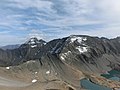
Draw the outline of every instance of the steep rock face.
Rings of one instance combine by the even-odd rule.
[[[118,69],[120,62],[120,55],[119,57],[120,51],[119,52],[120,47],[119,46],[120,44],[117,38],[115,39],[111,39],[103,38],[93,37],[82,35],[72,35],[69,37],[65,37],[67,38],[53,40],[47,43],[45,47],[45,51],[42,57],[47,53],[49,53],[55,56],[64,63],[73,67],[80,70],[90,72],[103,73],[112,69]]]
[[[31,39],[26,42],[26,43],[21,45],[19,48],[21,51],[22,53],[23,51],[23,57],[26,61],[30,60],[34,59],[32,60],[39,59],[41,56],[42,49],[44,49],[44,44],[45,46],[46,42],[42,40],[38,40],[37,38],[31,38]],[[38,54],[39,52],[39,56]]]
[[[25,43],[20,46],[19,48],[11,50],[0,50],[0,58],[1,66],[4,66],[15,65],[31,60],[35,60],[37,59],[42,60],[40,59],[46,57],[47,53],[48,54],[55,56],[64,63],[80,70],[85,71],[93,72],[102,73],[109,70],[114,69],[119,69],[120,61],[120,38],[111,39],[103,38],[93,37],[82,35],[71,35],[71,36],[60,39],[56,39],[51,41],[47,43],[46,42],[42,40],[38,40],[37,38],[32,38]]]
[[[42,40],[38,40],[37,38],[30,38],[30,40],[29,40],[25,43],[19,46],[20,47],[15,49],[9,50],[11,49],[4,50],[0,49],[0,63],[1,61],[0,65],[3,66],[12,66],[17,65],[24,62],[34,59],[35,61],[35,59],[39,59],[40,57],[41,56],[37,54],[40,52],[43,52],[41,51],[41,47],[43,47],[46,43],[46,42]]]
[[[115,40],[111,40],[104,38],[93,37],[85,36],[74,36],[76,35],[69,37],[66,41],[63,49],[60,51],[59,56],[62,61],[80,70],[85,71],[102,73],[115,68],[118,67],[119,67],[120,61],[120,55],[119,57],[120,51],[119,53],[120,46],[119,48],[120,43],[118,43],[118,40],[114,39]]]

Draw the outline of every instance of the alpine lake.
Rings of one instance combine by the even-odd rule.
[[[80,82],[82,87],[87,90],[112,90],[112,89],[99,85],[95,84],[90,81],[86,79],[82,79]],[[120,71],[114,70],[110,70],[112,71],[108,71],[108,73],[104,74],[102,74],[100,75],[108,79],[113,80],[120,81]]]

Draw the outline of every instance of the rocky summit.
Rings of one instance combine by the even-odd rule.
[[[120,69],[120,37],[119,37],[112,39],[108,39],[103,37],[101,38],[97,37],[93,37],[85,35],[70,35],[72,36],[61,38],[63,39],[55,39],[48,42],[47,42],[43,40],[39,40],[35,37],[31,38],[23,44],[13,49],[0,49],[0,75],[1,75],[0,79],[4,78],[4,82],[9,82],[5,85],[1,85],[1,81],[0,84],[0,90],[84,90],[84,88],[82,88],[80,84],[80,80],[85,78],[93,82],[94,83],[108,87],[112,89],[116,90],[120,88],[120,82],[109,80],[100,75],[106,73],[111,70],[115,70],[119,71]]]

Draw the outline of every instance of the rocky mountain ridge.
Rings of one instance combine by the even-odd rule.
[[[88,36],[84,35],[71,35],[71,36],[60,39],[55,39],[49,42],[46,42],[42,40],[38,40],[37,38],[32,38],[23,44],[18,48],[10,50],[0,50],[0,66],[5,67],[15,67],[17,66],[25,63],[29,65],[29,62],[34,61],[31,63],[37,62],[38,64],[32,64],[32,67],[29,68],[33,68],[33,72],[36,66],[37,68],[39,63],[39,69],[44,74],[50,74],[50,76],[47,76],[47,80],[55,80],[55,78],[56,76],[58,80],[63,81],[72,86],[78,90],[80,89],[79,82],[80,79],[85,78],[87,72],[90,75],[95,74],[96,76],[106,72],[114,69],[119,70],[120,68],[120,38],[118,37],[114,39],[101,38]],[[46,78],[42,79],[43,80]]]

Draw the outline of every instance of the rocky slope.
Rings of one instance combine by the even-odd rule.
[[[60,39],[56,39],[46,43],[46,42],[42,40],[38,40],[37,38],[32,38],[23,44],[18,48],[11,50],[0,50],[0,66],[3,67],[7,67],[7,69],[13,70],[10,72],[18,72],[18,71],[22,72],[22,75],[26,70],[27,73],[31,73],[40,72],[40,74],[36,76],[39,77],[38,81],[41,82],[50,82],[58,80],[60,82],[75,89],[80,90],[80,79],[84,78],[88,78],[92,77],[92,74],[98,75],[95,78],[99,76],[101,73],[105,73],[113,69],[119,70],[120,68],[120,38],[111,39],[94,37],[83,35],[71,35],[71,36]],[[19,77],[17,78],[11,76],[10,77],[11,78],[19,79],[21,77],[19,74],[16,74],[16,77]],[[28,82],[32,81],[31,80],[32,75],[27,81]],[[21,80],[26,80],[23,76]],[[1,70],[1,76],[3,72]],[[90,74],[88,76],[87,72],[88,73]],[[86,73],[88,77],[86,77]],[[117,83],[115,82],[113,81],[113,83]],[[118,87],[120,86],[119,84]]]

